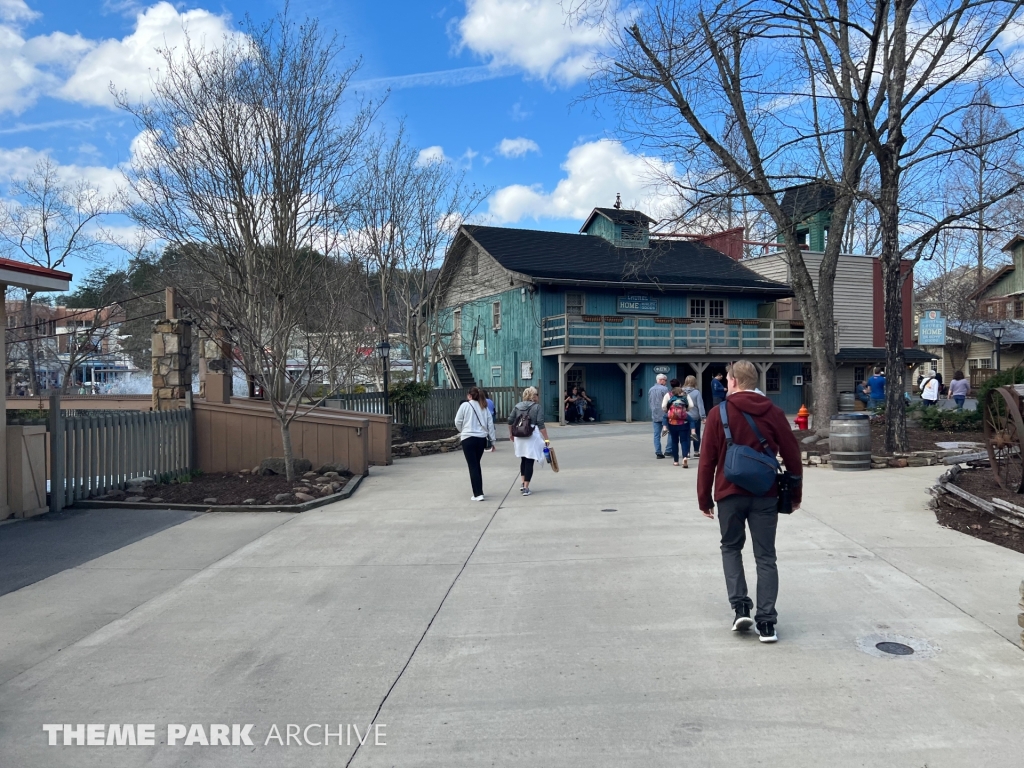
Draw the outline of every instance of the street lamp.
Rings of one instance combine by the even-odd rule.
[[[384,413],[389,414],[389,357],[391,346],[386,338],[380,342],[376,349],[383,363],[383,379],[384,401]]]
[[[991,332],[996,343],[996,366],[997,374],[1001,369],[1001,342],[1005,329],[1003,325],[999,324],[991,327]]]

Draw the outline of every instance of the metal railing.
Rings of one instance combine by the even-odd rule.
[[[658,353],[682,351],[727,352],[791,353],[806,350],[805,331],[801,328],[794,328],[789,321],[742,319],[714,321],[707,319],[617,316],[586,316],[579,318],[558,315],[544,318],[542,325],[542,344],[545,351],[577,351],[604,353]]]
[[[71,417],[59,409],[59,398],[53,397],[50,408],[50,511],[57,511],[80,500],[125,487],[130,479],[141,477],[176,477],[190,473],[193,461],[193,433],[192,410],[187,408],[170,411],[113,411],[102,413],[81,412]]]
[[[414,429],[452,428],[458,407],[466,400],[466,389],[433,389],[425,400],[413,403],[390,401],[389,406],[396,423],[400,423]],[[365,413],[384,414],[384,396],[382,392],[368,392],[336,395],[325,402],[326,407]],[[486,389],[495,404],[496,419],[506,419],[518,400],[521,390],[511,387],[495,387]]]

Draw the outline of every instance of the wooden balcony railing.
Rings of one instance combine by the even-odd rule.
[[[594,316],[572,317],[557,315],[544,318],[542,322],[542,348],[547,354],[577,352],[592,354],[620,354],[624,353],[659,354],[690,351],[695,352],[730,354],[746,352],[764,354],[791,354],[806,351],[805,331],[788,321],[752,319],[718,320],[679,318],[612,316]]]

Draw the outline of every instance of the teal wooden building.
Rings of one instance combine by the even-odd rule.
[[[652,236],[649,229],[654,220],[638,211],[596,207],[577,234],[470,225],[462,226],[448,251],[436,285],[433,306],[440,314],[441,382],[449,386],[537,386],[549,420],[561,419],[563,394],[573,385],[582,385],[595,400],[602,420],[649,420],[646,393],[659,372],[678,379],[694,374],[709,406],[712,375],[741,356],[755,362],[761,374],[761,389],[789,414],[801,406],[809,359],[801,323],[776,319],[775,302],[792,298],[790,286],[763,276],[705,242]]]

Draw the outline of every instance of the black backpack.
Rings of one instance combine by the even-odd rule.
[[[531,437],[535,428],[531,423],[529,416],[529,409],[525,410],[517,409],[515,418],[511,426],[510,432],[512,437],[525,438]]]

